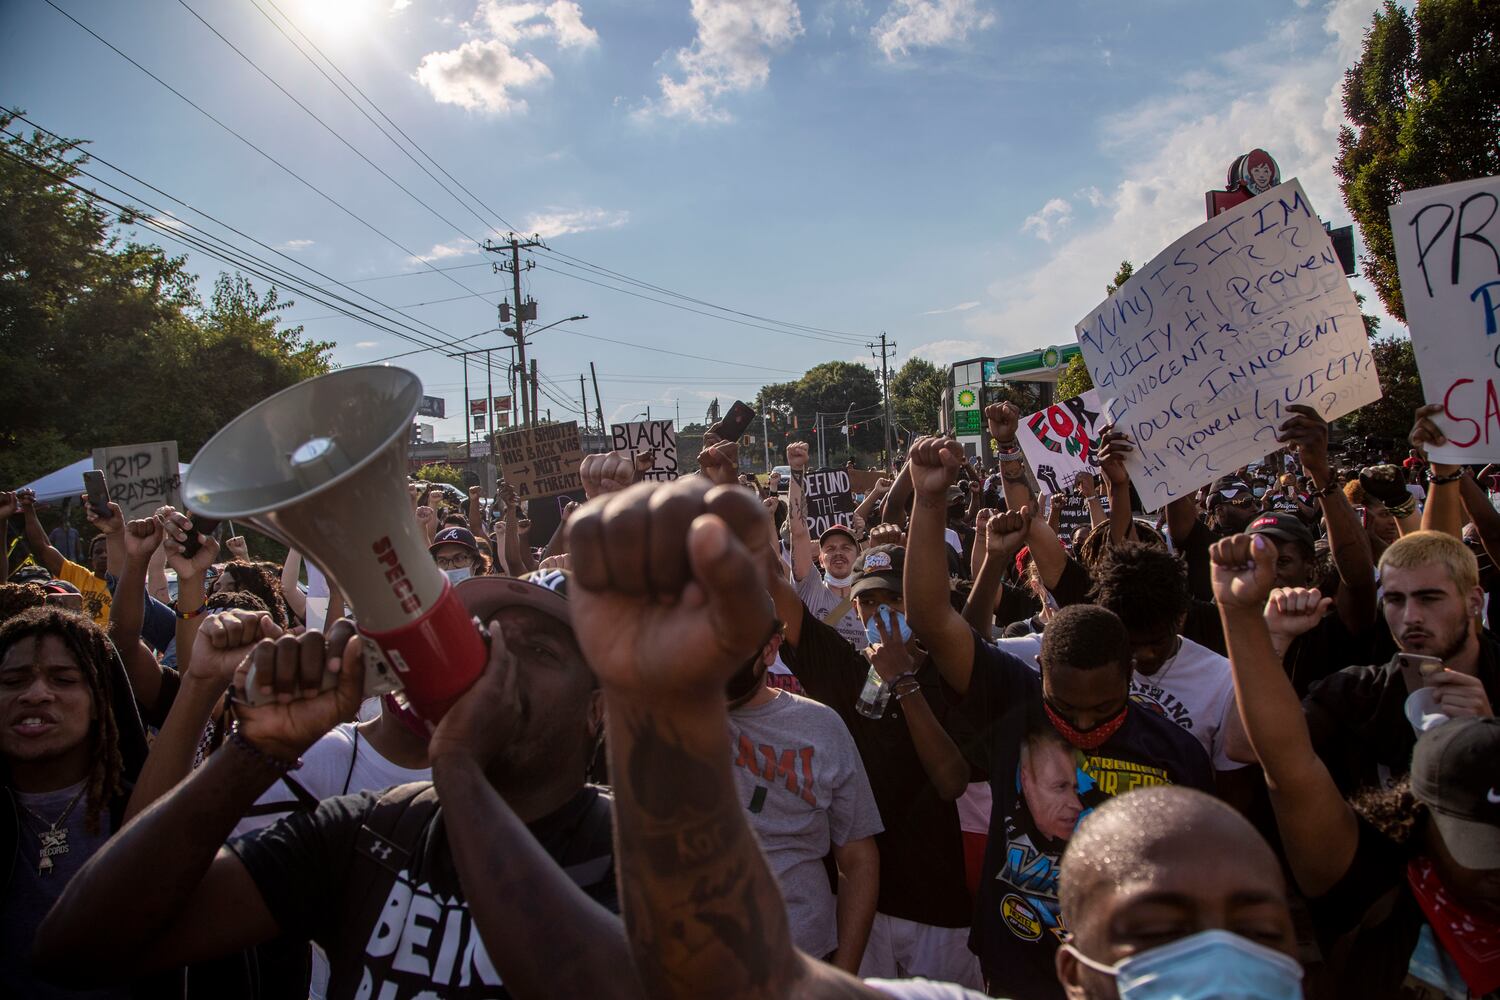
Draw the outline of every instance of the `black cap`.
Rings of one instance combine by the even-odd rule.
[[[1464,718],[1440,724],[1419,737],[1412,759],[1411,786],[1414,796],[1427,806],[1450,854],[1462,867],[1479,870],[1500,869],[1500,784],[1494,764],[1500,757],[1500,718]]]
[[[1253,498],[1251,487],[1243,478],[1231,475],[1220,478],[1214,481],[1210,488],[1210,494],[1207,501],[1208,508],[1213,509],[1219,502],[1228,501],[1235,501]]]
[[[1246,534],[1252,535],[1263,534],[1277,540],[1302,544],[1312,551],[1315,547],[1316,541],[1309,527],[1296,514],[1281,512],[1269,512],[1255,518],[1245,530]]]
[[[856,562],[850,593],[851,598],[870,590],[883,589],[903,593],[904,546],[887,544],[875,546],[865,551]]]

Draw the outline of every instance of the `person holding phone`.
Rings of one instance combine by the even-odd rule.
[[[89,508],[85,494],[85,510],[90,521],[101,533],[90,542],[90,566],[84,566],[67,558],[51,544],[37,516],[35,496],[29,489],[16,492],[16,501],[25,519],[25,535],[33,555],[51,575],[76,587],[82,596],[85,612],[102,628],[107,628],[116,576],[111,567],[123,568],[125,556],[123,539],[124,519],[117,505],[106,501],[108,516],[102,517]]]

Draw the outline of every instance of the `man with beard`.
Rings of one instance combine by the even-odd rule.
[[[1442,661],[1443,670],[1425,679],[1424,687],[1412,692],[1396,658],[1384,664],[1349,667],[1313,685],[1303,704],[1315,749],[1344,793],[1366,787],[1387,788],[1407,772],[1418,734],[1412,721],[1414,713],[1436,712],[1452,718],[1493,715],[1493,706],[1500,702],[1500,646],[1479,626],[1484,597],[1475,557],[1459,539],[1438,531],[1420,531],[1403,536],[1384,551],[1379,562],[1380,599],[1385,621],[1401,653],[1434,657]],[[1303,615],[1318,614],[1317,601]]]
[[[317,942],[329,955],[331,998],[641,996],[616,907],[609,795],[584,779],[604,721],[596,685],[574,637],[562,572],[532,582],[494,577],[463,581],[458,594],[484,624],[490,649],[486,671],[444,716],[427,745],[434,781],[339,797],[225,844],[231,830],[264,791],[290,773],[325,732],[356,714],[363,689],[363,642],[346,619],[328,631],[256,641],[235,672],[232,691],[244,692],[252,664],[256,678],[273,678],[274,700],[254,706],[235,700],[236,724],[221,750],[117,834],[76,877],[37,933],[36,963],[58,979],[114,984],[142,971],[221,957],[285,934]],[[246,639],[262,635],[260,622],[241,618]]]
[[[1173,784],[1212,792],[1214,780],[1210,759],[1196,739],[1169,719],[1130,701],[1131,641],[1124,624],[1111,611],[1092,605],[1071,605],[1056,612],[1043,634],[1039,674],[1023,661],[988,644],[952,606],[943,541],[947,490],[964,458],[959,444],[951,438],[925,437],[913,444],[907,466],[916,496],[908,536],[905,569],[905,596],[910,625],[948,686],[958,695],[957,714],[979,734],[972,763],[988,772],[994,804],[970,947],[979,957],[989,993],[1024,1000],[1063,997],[1054,969],[1055,953],[1068,932],[1059,908],[1058,887],[1062,848],[1058,837],[1030,836],[1039,810],[1050,833],[1060,833],[1066,800],[1037,780],[1037,803],[1024,796],[1024,785],[1050,774],[1055,762],[1039,759],[1031,735],[1050,728],[1077,753],[1075,793],[1084,809],[1136,788]],[[1025,530],[1026,509],[1021,509],[1017,530]]]
[[[727,683],[733,774],[750,823],[785,896],[791,937],[797,947],[852,974],[858,972],[876,911],[879,888],[879,853],[874,838],[883,828],[862,760],[846,727],[832,708],[765,683],[766,673],[783,639],[779,627],[763,646]],[[838,874],[838,896],[831,891],[824,859],[831,852]]]
[[[859,650],[867,645],[865,627],[854,608],[850,590],[855,561],[861,549],[852,529],[842,524],[833,525],[823,532],[817,542],[817,552],[823,571],[821,576],[814,565],[814,545],[807,527],[805,481],[809,458],[808,444],[797,442],[788,446],[787,455],[791,476],[788,491],[788,535],[797,594],[812,614],[838,631],[840,635]]]

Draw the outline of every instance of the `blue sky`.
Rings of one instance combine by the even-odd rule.
[[[570,257],[710,303],[825,332],[734,325],[583,282],[623,283],[542,251],[524,286],[540,303],[538,324],[585,312],[591,318],[540,332],[534,347],[555,418],[578,406],[578,375],[597,363],[606,419],[630,419],[643,410],[700,420],[711,397],[728,402],[826,360],[870,360],[864,344],[884,330],[898,343],[896,363],[916,354],[939,363],[1072,342],[1072,324],[1093,309],[1122,257],[1142,262],[1203,219],[1203,197],[1235,155],[1260,144],[1303,184],[1325,221],[1348,223],[1331,169],[1341,115],[1335,88],[1356,54],[1376,0],[1234,4],[1188,0],[1017,2],[1011,0],[274,0],[186,0],[193,10],[412,195],[405,193],[312,119],[176,1],[55,3],[388,237],[389,241],[287,175],[40,0],[0,3],[0,100],[150,183],[411,317],[401,321],[476,346],[499,345],[494,304],[509,290],[509,276],[492,274],[474,242],[503,235],[506,221]],[[301,42],[298,28],[385,113],[488,208],[462,205],[395,148],[272,24]],[[333,357],[346,366],[413,349],[411,344],[302,299],[283,315],[338,345]],[[402,359],[457,416],[462,406],[462,364],[431,350]],[[218,233],[217,227],[97,165],[99,175]],[[193,252],[189,266],[208,283],[225,265]],[[447,420],[439,435],[461,436],[460,421]]]

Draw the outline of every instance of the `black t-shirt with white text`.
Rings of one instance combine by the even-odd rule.
[[[330,966],[329,999],[414,1000],[418,998],[499,998],[509,997],[470,915],[445,834],[441,806],[436,807],[399,871],[388,874],[362,855],[362,829],[368,822],[381,793],[365,792],[323,800],[315,810],[291,814],[274,824],[232,841],[228,845],[246,867],[283,934],[315,941],[327,952]],[[596,903],[618,914],[607,790],[587,785],[561,808],[529,826],[531,833],[561,867]],[[350,912],[379,913],[372,921],[350,921]],[[388,884],[379,900],[366,898],[382,884]]]
[[[1016,1000],[1063,997],[1054,968],[1054,955],[1065,933],[1057,894],[1061,857],[1077,824],[1104,801],[1133,789],[1170,784],[1214,792],[1214,772],[1208,756],[1196,738],[1165,717],[1128,702],[1126,719],[1117,732],[1096,750],[1080,750],[1065,741],[1043,711],[1041,676],[1023,661],[986,643],[976,634],[973,670],[968,690],[958,703],[958,712],[977,733],[975,764],[988,772],[994,805],[969,948],[977,954],[993,991]]]

